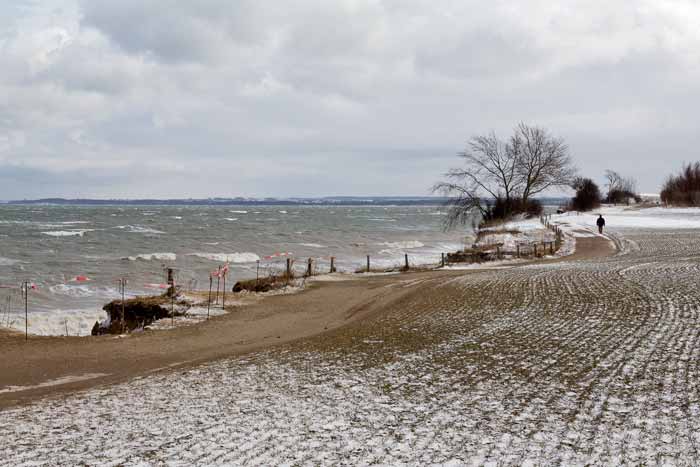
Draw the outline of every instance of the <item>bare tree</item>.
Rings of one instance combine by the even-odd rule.
[[[521,195],[523,203],[527,203],[530,198],[551,188],[569,187],[576,174],[576,170],[568,151],[568,147],[563,139],[553,137],[546,129],[521,123],[515,128],[515,133],[511,138],[510,145],[516,153],[517,163],[517,172],[519,183],[523,186]]]
[[[635,179],[630,177],[624,177],[617,172],[612,170],[606,170],[605,177],[607,181],[606,185],[608,190],[605,201],[609,203],[619,203],[626,202],[631,198],[638,198],[637,189],[637,183]]]
[[[525,212],[535,204],[530,200],[533,196],[555,187],[568,187],[575,176],[575,171],[566,145],[562,139],[552,137],[546,130],[538,127],[530,127],[521,123],[516,128],[513,136],[506,142],[500,141],[494,133],[484,136],[475,136],[469,140],[466,150],[458,155],[464,162],[463,167],[452,169],[445,175],[446,179],[434,185],[434,191],[440,191],[450,198],[446,227],[450,228],[468,222],[473,217],[473,211],[477,210],[485,217],[497,218],[506,217],[518,212]],[[491,212],[482,198],[496,200]]]
[[[485,136],[476,136],[470,139],[467,149],[457,155],[464,160],[464,167],[451,169],[446,175],[446,180],[436,184],[433,189],[451,197],[450,210],[446,219],[447,227],[453,227],[458,224],[464,224],[471,218],[473,210],[477,210],[484,214],[486,208],[482,202],[482,196],[487,196],[495,199],[504,197],[508,205],[520,188],[517,166],[517,155],[511,146],[500,141],[494,133]]]

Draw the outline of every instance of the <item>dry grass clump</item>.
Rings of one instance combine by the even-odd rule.
[[[280,274],[276,274],[256,279],[245,280],[236,282],[232,289],[233,293],[237,293],[245,291],[250,292],[267,292],[284,288],[294,279],[294,274],[284,272]]]

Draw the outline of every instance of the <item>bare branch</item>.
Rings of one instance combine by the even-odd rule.
[[[515,133],[511,139],[510,146],[517,151],[517,171],[522,187],[521,199],[526,202],[533,196],[554,187],[569,187],[576,174],[576,170],[573,165],[572,160],[568,152],[568,147],[563,139],[553,137],[544,128],[534,127],[521,123],[515,128]]]

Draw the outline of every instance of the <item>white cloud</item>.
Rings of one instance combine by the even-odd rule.
[[[364,0],[276,2],[209,0],[188,2],[121,0],[49,0],[0,7],[0,176],[53,173],[82,184],[82,195],[132,196],[148,183],[148,194],[194,196],[246,194],[269,195],[381,193],[422,194],[453,161],[453,156],[470,135],[494,129],[505,133],[519,120],[542,124],[568,139],[579,166],[587,175],[600,176],[606,164],[627,166],[645,191],[654,190],[665,174],[659,174],[653,158],[663,157],[667,165],[696,158],[695,102],[700,91],[698,58],[700,6],[690,1],[492,1]],[[32,184],[3,184],[0,198],[39,196]],[[671,154],[658,155],[667,134],[680,146]],[[73,185],[56,183],[57,195],[72,195]]]

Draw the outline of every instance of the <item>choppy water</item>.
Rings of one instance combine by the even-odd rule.
[[[347,207],[325,206],[244,207],[102,206],[33,206],[1,205],[0,210],[0,286],[16,287],[25,279],[38,285],[29,294],[29,332],[43,334],[87,334],[95,321],[105,316],[101,309],[106,302],[119,296],[117,280],[122,277],[128,278],[128,295],[158,293],[147,285],[164,283],[164,267],[175,267],[177,282],[186,287],[207,288],[209,272],[226,261],[231,263],[228,285],[239,279],[255,277],[258,259],[263,273],[270,268],[281,268],[284,259],[266,260],[266,256],[281,252],[293,252],[296,267],[303,268],[308,257],[314,257],[319,271],[328,270],[328,257],[335,256],[339,270],[353,271],[365,264],[365,255],[372,255],[373,266],[398,265],[406,252],[415,263],[437,262],[441,253],[462,247],[464,231],[446,233],[441,230],[442,214],[438,207]],[[0,325],[24,329],[24,319],[18,291],[0,287]],[[80,275],[89,277],[90,282],[78,282],[73,279]]]

